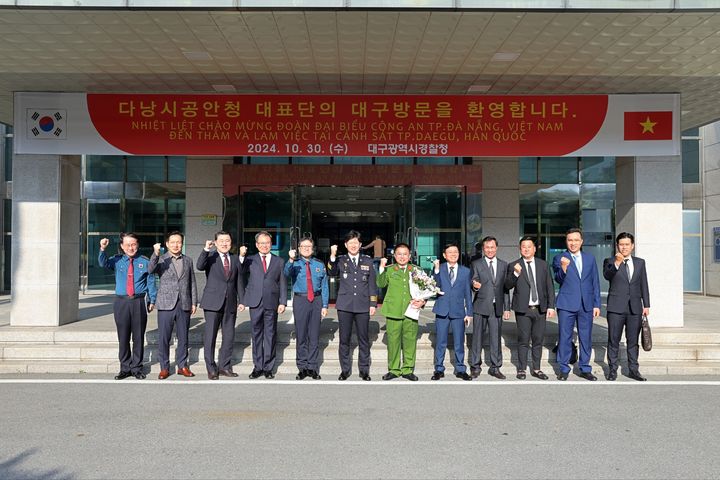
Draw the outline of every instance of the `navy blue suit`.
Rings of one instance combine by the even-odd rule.
[[[568,250],[555,256],[553,260],[553,269],[555,281],[561,286],[556,299],[556,307],[558,316],[559,336],[557,358],[561,373],[566,374],[571,370],[569,364],[572,348],[572,337],[573,329],[577,324],[578,336],[580,345],[579,360],[579,371],[584,372],[591,372],[590,360],[592,340],[593,308],[600,308],[600,297],[599,276],[594,256],[588,253],[580,252],[582,263],[582,278]],[[563,272],[560,261],[563,256],[571,261],[567,268],[567,272]]]
[[[466,267],[458,264],[454,265],[456,271],[455,280],[451,285],[449,273],[449,267],[447,263],[443,263],[440,267],[438,274],[433,272],[433,277],[444,295],[438,295],[432,311],[436,314],[435,324],[436,330],[435,361],[435,371],[444,372],[444,359],[447,346],[449,329],[452,328],[454,344],[455,366],[455,373],[463,373],[467,371],[464,361],[464,317],[473,315],[471,285],[471,271]]]

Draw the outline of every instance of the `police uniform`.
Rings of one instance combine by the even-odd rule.
[[[339,358],[342,376],[349,377],[352,369],[352,355],[350,346],[353,324],[354,323],[358,340],[359,352],[358,366],[360,374],[363,379],[369,379],[370,360],[369,323],[369,308],[377,306],[377,294],[376,275],[372,260],[369,256],[358,254],[356,258],[357,266],[350,255],[343,255],[328,263],[328,268],[330,275],[339,277],[339,287],[336,302],[336,308],[338,313],[340,342],[339,349]]]
[[[155,275],[149,273],[149,259],[141,254],[131,258],[126,255],[115,255],[109,258],[105,251],[101,250],[98,257],[99,265],[115,272],[115,290],[116,296],[113,307],[114,316],[119,344],[119,351],[120,373],[116,379],[125,378],[131,374],[139,378],[146,378],[143,372],[144,342],[147,323],[147,304],[155,304],[157,292]],[[128,275],[131,263],[133,273],[132,278],[133,293],[128,295]],[[133,343],[131,351],[130,344],[131,337]]]
[[[303,372],[308,370],[317,374],[319,370],[318,360],[321,313],[321,308],[327,308],[329,300],[329,292],[326,266],[319,260],[312,257],[309,261],[301,257],[299,260],[289,261],[285,264],[284,271],[285,276],[291,279],[293,292],[293,311],[296,339],[296,363],[299,371]],[[312,295],[309,295],[308,284],[308,271],[311,281]]]
[[[386,318],[386,331],[388,354],[388,371],[395,376],[403,376],[413,374],[415,363],[418,326],[418,321],[405,316],[405,312],[410,304],[412,299],[409,288],[410,272],[420,267],[409,264],[403,269],[398,264],[388,266],[377,276],[376,285],[381,288],[388,287],[384,298],[381,312]],[[401,353],[403,362],[401,366]]]

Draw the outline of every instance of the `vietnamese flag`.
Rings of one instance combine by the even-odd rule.
[[[624,112],[624,140],[672,140],[672,111],[649,111],[647,112]]]

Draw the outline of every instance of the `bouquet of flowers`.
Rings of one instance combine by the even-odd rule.
[[[444,294],[437,285],[435,279],[431,276],[427,274],[420,268],[413,268],[410,272],[409,286],[410,290],[410,294],[413,300],[425,300],[434,296]],[[406,310],[405,316],[417,320],[419,319],[420,309],[413,307],[411,303]]]

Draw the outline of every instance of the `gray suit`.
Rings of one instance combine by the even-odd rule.
[[[481,258],[472,262],[472,279],[481,283],[481,288],[476,292],[473,303],[473,336],[471,348],[471,370],[480,371],[482,362],[481,350],[485,334],[489,332],[490,358],[490,370],[499,369],[502,364],[501,337],[502,327],[502,316],[504,311],[509,310],[509,295],[504,285],[507,267],[507,263],[495,257],[495,276],[488,265],[486,258]]]
[[[196,282],[192,259],[181,254],[177,263],[178,268],[174,265],[172,256],[169,252],[159,256],[153,253],[150,259],[148,271],[159,275],[159,288],[155,305],[158,310],[158,319],[159,341],[158,359],[162,370],[169,370],[169,347],[174,323],[177,325],[176,332],[178,343],[176,351],[176,367],[179,369],[187,367],[188,349],[188,337],[190,314],[193,306],[197,304],[198,299]]]

